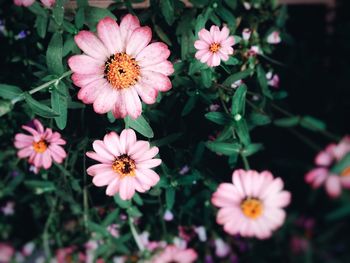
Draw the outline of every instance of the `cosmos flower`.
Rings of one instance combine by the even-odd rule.
[[[61,145],[65,145],[66,141],[61,138],[61,134],[57,132],[53,132],[51,128],[44,128],[40,121],[34,118],[33,123],[33,127],[23,125],[22,128],[30,133],[30,135],[20,133],[16,134],[14,143],[15,147],[19,150],[17,154],[19,158],[28,158],[28,162],[38,168],[50,169],[53,160],[57,163],[62,163],[65,158],[67,154]]]
[[[221,60],[226,62],[229,58],[229,55],[233,55],[233,50],[232,46],[234,45],[235,41],[233,36],[229,36],[229,29],[225,26],[221,29],[217,26],[212,25],[209,31],[203,28],[198,32],[199,40],[195,41],[194,45],[197,50],[195,57],[203,63],[205,63],[210,67],[214,67],[220,65]]]
[[[170,54],[168,46],[161,42],[155,42],[150,44],[152,37],[152,31],[148,26],[141,27],[137,17],[128,14],[121,21],[120,26],[111,18],[107,17],[101,20],[97,26],[97,37],[94,33],[87,31],[80,31],[75,37],[75,41],[78,46],[85,54],[75,55],[69,58],[68,64],[73,72],[72,79],[75,85],[81,88],[78,94],[78,98],[87,104],[92,104],[96,113],[102,114],[112,111],[115,118],[123,118],[128,115],[134,119],[141,115],[142,109],[140,97],[144,103],[149,104],[155,103],[159,91],[168,91],[172,86],[168,76],[172,74],[174,70],[172,63],[167,60]]]
[[[277,44],[281,42],[280,32],[278,31],[274,31],[270,33],[267,37],[266,41],[270,44]]]
[[[161,164],[161,160],[154,158],[159,152],[158,147],[150,147],[149,142],[141,140],[137,141],[135,132],[130,129],[126,129],[121,132],[120,136],[113,131],[105,135],[103,140],[94,140],[93,145],[94,151],[85,153],[85,155],[101,163],[90,166],[86,172],[93,177],[93,184],[99,187],[107,186],[106,194],[112,196],[118,193],[123,200],[131,199],[135,193],[135,190],[142,193],[149,190],[153,186],[157,184],[160,178],[158,174],[151,169]]]
[[[226,232],[232,235],[239,234],[244,237],[256,237],[260,239],[265,239],[271,236],[273,231],[282,225],[286,217],[286,213],[282,208],[289,204],[291,196],[289,192],[283,190],[283,181],[279,178],[274,179],[271,173],[265,170],[261,173],[251,170],[247,171],[241,170],[237,170],[233,172],[232,179],[233,184],[229,183],[221,183],[212,197],[212,203],[216,206],[220,208],[217,217],[217,223],[223,225]]]
[[[27,7],[31,6],[35,1],[36,0],[14,0],[14,4],[18,6],[22,6]],[[42,4],[46,7],[50,8],[51,7],[55,4],[56,0],[40,0]]]
[[[305,181],[311,185],[315,189],[320,187],[324,185],[327,193],[330,197],[334,198],[339,197],[342,191],[342,188],[350,189],[350,163],[341,163],[343,159],[350,151],[350,136],[346,136],[337,144],[330,144],[322,151],[317,155],[315,159],[315,163],[318,167],[314,168],[305,175]]]
[[[194,262],[197,258],[198,256],[195,250],[190,248],[188,249],[184,248],[180,248],[174,245],[168,245],[163,251],[153,257],[151,261],[153,263],[189,263]]]

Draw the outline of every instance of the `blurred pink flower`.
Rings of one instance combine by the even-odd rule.
[[[13,201],[10,201],[6,203],[5,206],[1,207],[1,209],[2,213],[6,216],[12,215],[14,214],[14,210],[15,204]]]
[[[292,236],[291,240],[290,241],[290,246],[293,253],[298,254],[307,251],[309,247],[309,241],[307,239],[300,237],[296,236]]]
[[[207,63],[208,67],[214,67],[220,65],[221,60],[226,62],[229,58],[229,55],[233,55],[233,50],[232,46],[234,45],[235,41],[233,36],[229,36],[229,29],[225,26],[221,29],[217,26],[212,25],[209,31],[203,28],[198,32],[199,40],[195,41],[194,45],[197,50],[195,57],[203,63]]]
[[[32,135],[28,135],[20,133],[16,134],[14,143],[15,147],[19,150],[17,154],[19,158],[28,158],[29,156],[28,162],[38,168],[50,169],[53,160],[58,163],[62,163],[66,156],[66,151],[60,146],[66,144],[66,141],[61,138],[61,134],[57,132],[53,132],[51,128],[44,128],[42,124],[36,118],[33,122],[34,124],[34,128],[24,125],[21,127]]]
[[[116,238],[119,237],[119,225],[115,224],[112,224],[108,226],[107,229],[107,230],[112,236]]]
[[[56,257],[57,263],[64,263],[71,262],[73,256],[74,250],[75,252],[75,247],[71,246],[70,247],[62,248],[57,249],[56,252]]]
[[[183,249],[178,247],[174,245],[168,245],[163,251],[158,254],[155,255],[151,260],[152,263],[169,263],[173,262],[182,263],[190,263],[194,262],[197,258],[198,257],[196,251],[192,249]]]
[[[267,42],[270,44],[277,44],[281,42],[280,32],[278,31],[274,31],[270,33],[267,37]]]
[[[84,53],[80,55],[75,55],[69,58],[68,64],[73,72],[72,79],[75,85],[81,88],[78,93],[78,98],[87,104],[92,104],[96,113],[102,114],[112,111],[115,118],[123,118],[128,115],[134,119],[140,116],[142,111],[142,105],[139,96],[147,104],[152,104],[156,102],[157,95],[159,91],[168,91],[172,86],[168,76],[172,74],[174,70],[172,63],[167,60],[170,54],[170,52],[166,44],[159,42],[150,43],[152,36],[152,31],[148,26],[141,27],[137,17],[128,14],[121,21],[120,26],[111,18],[107,17],[101,20],[97,26],[97,37],[94,33],[84,30],[79,32],[75,37],[75,41],[78,46]]]
[[[14,248],[11,246],[5,243],[0,243],[0,262],[3,263],[9,263],[13,256],[15,252]]]
[[[220,238],[216,238],[214,242],[215,242],[215,253],[217,257],[222,258],[227,257],[231,251],[231,249],[229,245]]]
[[[209,107],[209,111],[213,112],[217,111],[220,107],[220,105],[218,104],[211,104]]]
[[[289,192],[283,190],[283,181],[279,178],[274,178],[270,172],[266,171],[259,173],[252,170],[247,171],[241,170],[234,170],[232,177],[233,184],[229,183],[221,183],[212,197],[212,203],[216,206],[220,208],[217,217],[217,223],[224,225],[224,230],[231,235],[239,234],[244,237],[256,237],[260,239],[264,239],[270,237],[273,231],[280,227],[284,222],[286,214],[282,208],[286,206],[290,203],[291,196]]]
[[[305,175],[305,181],[311,185],[315,189],[316,189],[324,185],[327,193],[331,198],[335,198],[339,197],[342,191],[342,188],[350,189],[350,165],[344,168],[340,174],[335,174],[332,170],[332,166],[342,160],[342,158],[350,152],[350,136],[346,136],[337,144],[329,144],[323,151],[319,152],[315,159],[315,163],[318,167],[314,168]]]
[[[41,2],[44,6],[49,8],[53,6],[56,2],[56,0],[40,0]]]
[[[174,217],[173,213],[169,210],[166,210],[163,216],[163,219],[166,221],[172,221]]]
[[[268,81],[268,85],[270,85],[270,86],[275,88],[279,88],[280,82],[279,76],[277,74],[273,74],[271,71],[266,74],[266,77]]]
[[[248,41],[250,39],[251,35],[251,30],[248,28],[244,28],[242,32],[242,36],[243,40]]]
[[[32,5],[35,1],[36,0],[15,0],[13,1],[15,5],[19,6],[23,6],[28,7]]]
[[[106,194],[112,196],[119,193],[121,199],[126,200],[131,199],[136,191],[143,193],[147,191],[153,186],[157,184],[160,178],[158,174],[151,169],[161,164],[161,160],[154,158],[160,150],[156,147],[151,147],[149,142],[141,140],[137,141],[136,135],[134,131],[130,129],[126,129],[121,132],[120,136],[113,131],[105,135],[103,140],[94,140],[93,145],[94,151],[88,152],[85,155],[101,163],[90,166],[86,172],[93,177],[93,184],[99,187],[107,185]]]

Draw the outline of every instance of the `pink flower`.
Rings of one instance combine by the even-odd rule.
[[[270,44],[277,44],[281,42],[280,32],[278,31],[274,31],[270,33],[267,38],[267,42]]]
[[[192,249],[186,249],[178,248],[177,246],[173,245],[169,245],[159,254],[154,256],[152,260],[150,261],[153,263],[169,263],[173,262],[180,263],[189,263],[194,262],[197,258],[198,257],[196,251]]]
[[[173,213],[169,210],[166,210],[163,216],[163,219],[166,221],[172,221],[174,217]]]
[[[217,223],[223,225],[226,232],[232,235],[239,234],[244,237],[256,237],[260,239],[264,239],[270,237],[273,231],[282,225],[286,217],[286,213],[282,208],[286,206],[290,203],[291,196],[289,192],[283,190],[283,181],[279,178],[274,179],[271,173],[266,170],[261,173],[251,170],[247,171],[241,170],[237,170],[233,172],[232,179],[233,184],[229,183],[221,183],[212,197],[212,202],[215,206],[220,207],[217,217]]]
[[[275,88],[279,88],[280,82],[279,76],[277,74],[273,74],[271,71],[266,74],[266,77],[268,81],[268,85],[270,85],[270,86]]]
[[[73,246],[71,246],[69,247],[57,249],[56,253],[55,257],[56,256],[57,263],[64,263],[68,262],[72,260],[73,254],[75,250],[75,247]]]
[[[35,1],[36,0],[15,0],[13,1],[15,5],[19,6],[23,6],[28,7],[32,5]]]
[[[87,169],[87,173],[93,177],[93,183],[99,187],[108,185],[106,192],[107,195],[112,196],[119,192],[120,198],[124,200],[131,199],[135,192],[135,190],[142,193],[149,190],[153,186],[157,184],[159,180],[159,175],[150,169],[160,165],[162,160],[153,158],[159,153],[158,147],[151,147],[148,141],[137,141],[135,132],[130,129],[126,129],[121,132],[120,136],[114,132],[105,135],[103,140],[95,140],[93,143],[94,152],[86,152],[87,156],[101,163],[91,166]]]
[[[317,154],[315,158],[315,163],[318,167],[314,168],[305,175],[305,181],[311,185],[315,189],[316,189],[324,185],[327,193],[331,198],[335,198],[339,197],[342,191],[342,188],[350,189],[350,166],[345,167],[340,174],[335,174],[332,170],[332,166],[342,160],[350,151],[350,136],[346,136],[337,144],[329,144],[324,150]]]
[[[1,209],[2,213],[6,216],[13,215],[14,213],[14,209],[15,203],[11,201],[7,202],[5,206],[1,207]]]
[[[0,262],[3,263],[9,263],[13,256],[15,251],[13,247],[5,243],[0,243]]]
[[[242,35],[243,40],[248,41],[250,39],[251,35],[251,30],[249,28],[245,28],[244,30],[243,28]]]
[[[229,59],[229,55],[233,55],[233,50],[232,46],[234,45],[235,41],[233,36],[229,36],[229,29],[225,26],[220,30],[218,26],[212,25],[209,31],[203,28],[198,32],[199,40],[195,41],[194,45],[197,50],[195,57],[203,63],[205,63],[210,67],[214,67],[220,65],[221,60],[226,61]]]
[[[19,158],[25,158],[29,157],[28,162],[38,168],[42,167],[46,169],[50,168],[52,164],[52,160],[58,163],[62,163],[66,156],[66,151],[60,146],[66,144],[66,141],[62,139],[60,133],[54,132],[49,128],[44,128],[42,124],[36,119],[33,120],[34,127],[23,125],[22,128],[30,133],[30,135],[20,133],[16,134],[14,143],[15,147],[19,150],[17,154]]]
[[[40,0],[42,4],[46,7],[50,8],[51,7],[55,4],[56,0]]]
[[[220,258],[224,258],[224,257],[228,256],[231,251],[231,249],[229,245],[224,241],[220,238],[216,238],[214,242],[215,242],[215,252],[216,256]]]
[[[112,111],[116,118],[123,118],[128,115],[135,119],[141,114],[142,110],[141,102],[139,97],[147,104],[151,104],[155,103],[159,91],[168,91],[172,86],[168,76],[172,74],[174,70],[172,63],[167,60],[170,54],[168,47],[162,42],[150,43],[152,37],[152,33],[149,27],[141,27],[137,17],[128,14],[124,17],[119,25],[112,19],[108,17],[101,20],[97,26],[97,37],[94,33],[87,31],[81,31],[75,38],[75,42],[85,54],[72,56],[68,61],[69,66],[74,73],[72,79],[75,85],[81,88],[78,94],[78,98],[87,104],[92,104],[96,113],[102,114]]]

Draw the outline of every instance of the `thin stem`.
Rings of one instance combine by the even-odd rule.
[[[85,230],[87,234],[88,231],[88,211],[89,207],[88,202],[88,191],[86,183],[87,182],[86,167],[86,155],[84,154],[83,166],[84,176],[84,182],[83,199],[83,205],[84,215],[83,215]],[[85,151],[85,146],[84,148],[84,153]]]
[[[53,202],[49,215],[44,227],[43,237],[44,249],[45,254],[47,259],[51,258],[51,252],[49,242],[49,233],[48,233],[50,225],[51,225],[51,220],[52,222],[53,217],[57,202],[57,200],[56,198]]]
[[[311,148],[315,150],[316,151],[320,151],[321,149],[322,148],[318,146],[318,145],[314,143],[305,136],[294,129],[292,128],[291,128],[288,130],[292,133],[297,137]]]
[[[58,82],[62,79],[70,75],[71,75],[72,71],[68,71],[64,73],[59,77],[60,78],[54,79],[39,86],[35,88],[34,88],[28,92],[31,95],[50,86]],[[23,93],[17,97],[13,99],[12,100],[11,102],[13,105],[18,102],[24,99]]]
[[[241,157],[244,165],[245,170],[250,170],[250,166],[247,158],[244,154],[241,153]]]
[[[144,245],[143,245],[137,232],[135,226],[133,222],[133,219],[129,216],[128,220],[130,229],[132,233],[133,237],[138,248],[142,253],[145,249]]]

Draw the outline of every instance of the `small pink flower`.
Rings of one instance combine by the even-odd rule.
[[[277,44],[281,42],[280,32],[278,31],[274,31],[270,33],[267,38],[267,42],[270,44]]]
[[[223,225],[226,232],[232,235],[239,234],[244,237],[256,237],[260,239],[265,239],[271,236],[273,231],[280,227],[285,220],[286,214],[282,208],[286,206],[290,203],[291,196],[289,192],[283,190],[283,181],[279,178],[274,178],[270,172],[264,171],[261,173],[251,170],[247,171],[241,170],[237,170],[233,172],[232,179],[233,184],[229,183],[221,183],[212,197],[212,202],[215,206],[220,207],[217,217],[217,223]]]
[[[9,202],[7,202],[5,206],[1,207],[1,209],[2,213],[6,216],[9,216],[14,214],[14,211],[15,203],[11,201]]]
[[[0,243],[0,262],[3,263],[9,263],[13,256],[15,252],[14,248],[11,246],[5,243]]]
[[[243,28],[242,35],[243,40],[248,41],[250,39],[251,35],[251,30],[249,28],[245,28],[244,30]]]
[[[20,133],[16,134],[14,143],[15,147],[19,150],[17,154],[19,158],[28,158],[28,162],[33,165],[37,168],[49,169],[52,164],[52,160],[58,163],[62,163],[66,156],[67,155],[65,151],[61,146],[66,144],[66,141],[62,139],[60,133],[54,132],[49,128],[44,128],[40,121],[36,120],[33,120],[34,126],[33,128],[29,126],[23,125],[22,128],[30,133],[30,135]]]
[[[280,82],[279,76],[277,74],[273,74],[271,71],[266,74],[266,77],[268,81],[268,85],[270,85],[270,86],[275,88],[279,88]]]
[[[173,262],[180,263],[190,263],[194,262],[197,258],[198,256],[195,250],[193,249],[186,249],[180,248],[174,245],[168,245],[162,252],[154,256],[151,261],[153,263],[169,263]]]
[[[28,7],[32,5],[35,1],[36,0],[15,0],[13,1],[15,5],[20,6]]]
[[[217,257],[222,258],[226,257],[230,254],[231,250],[230,246],[224,241],[220,238],[216,238],[214,242],[215,242],[215,253]]]
[[[207,235],[206,230],[204,226],[199,226],[195,228],[195,232],[197,233],[198,237],[198,238],[201,242],[205,242],[207,239]]]
[[[231,84],[231,88],[235,89],[244,83],[243,82],[242,80],[238,80],[236,81]]]
[[[260,47],[256,45],[253,46],[252,45],[248,52],[248,56],[255,56],[260,54],[264,54],[263,53]]]
[[[166,221],[172,221],[174,217],[173,213],[169,210],[166,210],[163,216],[163,219]]]
[[[55,0],[40,0],[43,5],[48,8],[52,7],[55,3],[57,1]]]
[[[116,238],[120,236],[119,233],[119,226],[116,224],[112,224],[108,226],[107,229],[107,230],[112,236]]]
[[[75,248],[74,246],[69,246],[71,247],[61,248],[56,250],[56,257],[57,263],[66,263],[73,259],[72,258]]]
[[[209,111],[213,112],[218,111],[218,110],[220,107],[220,105],[218,104],[211,104],[209,107]]]
[[[142,113],[142,106],[140,98],[147,104],[151,104],[155,103],[159,91],[168,91],[172,86],[168,76],[172,74],[174,70],[171,62],[167,60],[170,54],[168,46],[161,42],[155,42],[150,44],[152,37],[152,31],[148,26],[141,27],[137,17],[128,14],[121,21],[119,26],[114,19],[107,17],[101,20],[97,26],[97,37],[94,33],[87,31],[81,31],[75,37],[75,41],[78,46],[84,53],[80,55],[75,55],[69,58],[68,64],[73,72],[72,79],[75,85],[81,88],[78,93],[78,98],[87,104],[92,104],[96,113],[102,114],[112,111],[115,118],[123,118],[128,115],[135,119]]]
[[[105,135],[103,140],[95,140],[93,143],[94,152],[87,152],[85,155],[101,163],[89,167],[86,172],[93,177],[93,184],[99,187],[107,185],[106,194],[112,196],[119,193],[121,199],[126,200],[131,199],[136,191],[143,193],[149,190],[153,186],[157,184],[159,180],[159,175],[150,169],[160,165],[162,160],[153,158],[159,153],[158,147],[150,147],[149,142],[141,140],[137,141],[136,135],[134,131],[130,129],[124,129],[119,136],[115,132],[111,132]]]
[[[220,30],[218,26],[212,25],[209,31],[203,28],[198,32],[199,40],[195,41],[194,45],[197,50],[195,57],[203,63],[207,63],[208,67],[214,67],[220,65],[221,60],[226,61],[229,59],[229,55],[233,55],[233,50],[232,46],[234,45],[235,41],[233,36],[229,36],[229,29],[225,26]]]
[[[340,196],[343,188],[350,189],[350,166],[346,167],[340,174],[336,174],[331,171],[332,166],[343,159],[350,151],[350,137],[346,136],[337,144],[329,144],[323,151],[319,152],[315,158],[315,163],[318,167],[314,168],[305,175],[305,181],[309,184],[315,189],[316,189],[324,185],[327,193],[332,198],[336,198]]]

